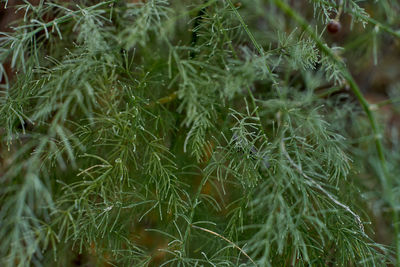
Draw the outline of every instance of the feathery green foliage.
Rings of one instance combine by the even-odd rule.
[[[379,63],[378,47],[384,45],[384,37],[398,41],[400,34],[394,27],[400,23],[395,11],[400,12],[400,5],[394,1],[372,1],[368,4],[353,0],[319,0],[301,1],[271,0],[233,1],[229,0],[189,1],[150,0],[146,1],[41,1],[36,7],[27,1],[17,8],[25,15],[13,28],[13,32],[0,34],[0,67],[0,121],[2,165],[0,169],[0,266],[71,266],[78,255],[83,263],[119,266],[381,266],[400,264],[400,244],[398,208],[400,202],[399,165],[399,137],[397,131],[384,132],[374,112],[380,105],[369,105],[350,73],[346,58],[361,46],[366,56]],[[337,14],[350,17],[356,39],[339,47],[325,40],[324,26]],[[391,243],[382,244],[376,240],[374,218],[385,217],[394,234]],[[396,106],[399,96],[399,86],[392,85],[389,102]],[[8,78],[4,64],[10,64],[16,75]],[[369,15],[365,7],[374,7],[374,14]]]

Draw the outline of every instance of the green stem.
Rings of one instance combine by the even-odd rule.
[[[256,49],[260,56],[264,56],[264,50],[263,50],[261,45],[257,42],[254,36],[250,30],[249,30],[247,25],[240,14],[237,10],[237,9],[233,4],[231,0],[227,0],[227,2],[234,13],[238,19],[241,25],[250,39],[252,43]],[[269,66],[268,65],[264,66],[267,68],[268,72],[270,75],[270,77],[274,84],[277,84],[277,82],[273,75],[273,74]],[[250,95],[252,96],[252,94],[250,91]]]
[[[329,89],[328,89],[321,93],[316,95],[319,98],[323,98],[330,95],[343,89],[341,86],[335,86],[337,87],[333,87]]]
[[[235,6],[233,4],[231,0],[227,0],[228,3],[231,8],[235,14],[239,21],[241,25],[244,29],[247,34],[251,40],[256,49],[260,55],[263,55],[264,53],[262,47],[259,45],[254,36],[248,28],[247,25],[240,14],[237,10]]]
[[[399,103],[400,101],[400,97],[396,97],[396,98],[384,100],[375,104],[371,105],[371,109],[372,108],[376,107],[377,109],[387,105]]]
[[[383,24],[380,22],[372,18],[368,17],[365,19],[370,23],[376,26],[390,34],[394,36],[395,37],[400,38],[400,31],[395,31],[388,26]]]
[[[250,39],[260,56],[264,56],[265,55],[264,51],[261,46],[257,41],[251,31],[248,29],[247,25],[240,14],[237,10],[237,9],[233,4],[231,0],[227,0],[227,2],[234,13],[238,19],[241,25]],[[247,86],[247,90],[249,94],[253,107],[254,107],[256,116],[258,117],[260,121],[261,130],[263,133],[265,137],[267,135],[266,134],[261,123],[261,118],[259,114],[256,102],[256,99],[249,86]],[[273,74],[269,66],[265,65],[270,77],[273,84],[273,86],[278,84],[278,83]],[[236,58],[237,58],[237,56],[231,44],[230,45],[230,46]],[[278,90],[278,94],[280,95],[279,92]]]
[[[194,200],[192,204],[192,207],[189,219],[190,222],[187,227],[182,241],[182,251],[183,255],[186,255],[186,248],[185,246],[189,237],[191,227],[192,227],[193,220],[195,213],[196,205],[197,207],[199,196],[200,198],[201,191],[203,187],[207,181],[208,180],[208,176],[206,175],[204,175],[197,189],[197,191]]]
[[[306,20],[302,17],[288,5],[284,2],[280,0],[272,0],[276,5],[280,9],[299,24],[301,28],[311,36],[321,51],[328,56],[343,69],[343,74],[350,88],[360,103],[367,116],[374,135],[374,139],[382,171],[383,177],[381,177],[381,181],[383,192],[387,197],[387,199],[392,208],[393,214],[393,224],[395,232],[396,252],[397,263],[400,264],[400,245],[399,234],[398,215],[393,194],[391,181],[389,178],[389,174],[384,153],[384,148],[381,140],[382,138],[375,116],[371,108],[371,105],[368,103],[354,79],[340,58],[325,44],[322,41],[314,31]]]

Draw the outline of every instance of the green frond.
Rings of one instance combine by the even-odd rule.
[[[394,1],[319,0],[301,1],[271,0],[215,1],[160,0],[134,1],[41,1],[36,5],[28,1],[14,7],[4,0],[2,4],[21,17],[10,26],[12,31],[0,33],[0,208],[0,266],[70,266],[74,265],[147,266],[376,266],[397,265],[400,261],[400,231],[398,210],[400,201],[399,164],[400,160],[398,127],[394,127],[399,110],[400,89],[394,66],[385,76],[386,100],[373,102],[373,96],[364,94],[370,85],[370,69],[379,72],[389,53],[397,54],[400,4]],[[341,33],[334,35],[324,28],[333,20],[344,23]],[[390,112],[381,112],[390,105]]]

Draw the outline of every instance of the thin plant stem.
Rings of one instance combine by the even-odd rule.
[[[195,228],[214,235],[224,240],[240,251],[242,253],[256,266],[258,266],[252,258],[241,248],[233,242],[221,235],[215,232],[205,228],[197,226],[192,224],[191,227]]]
[[[257,41],[240,14],[237,10],[237,9],[233,4],[231,0],[227,0],[227,2],[233,11],[235,15],[238,19],[241,25],[250,39],[252,43],[256,49],[260,56],[262,56],[264,55],[264,51],[262,48],[262,47]],[[266,67],[270,76],[270,77],[274,84],[276,84],[276,81],[273,75],[272,71],[268,65],[264,66]]]
[[[387,105],[396,104],[400,102],[400,97],[396,97],[396,98],[384,100],[375,104],[373,104],[371,105],[371,109],[375,110]]]
[[[237,18],[256,49],[260,56],[264,56],[264,51],[261,46],[257,41],[252,33],[248,28],[247,25],[240,14],[237,10],[237,9],[233,4],[231,0],[227,0],[227,2]],[[256,116],[261,120],[261,118],[259,114],[255,96],[254,95],[249,86],[247,86],[247,90],[250,96],[253,107],[254,107]],[[274,76],[270,67],[266,64],[265,66],[268,72],[270,77],[273,84],[273,86],[278,84],[278,83]],[[264,135],[265,136],[266,136],[265,132],[261,124],[261,129]],[[231,49],[233,49],[232,45],[231,44]],[[280,95],[279,92],[278,90],[278,94]],[[235,53],[234,49],[233,52]]]
[[[186,242],[189,237],[190,231],[191,225],[192,227],[193,220],[195,213],[196,205],[197,207],[199,196],[200,198],[201,191],[203,187],[206,183],[208,179],[208,175],[204,175],[197,189],[197,191],[193,202],[189,219],[190,223],[187,227],[183,238],[183,243],[184,244],[188,243]],[[182,247],[182,251],[185,255],[185,246],[183,245]]]
[[[295,168],[297,172],[305,178],[308,185],[316,188],[322,192],[324,194],[333,202],[337,205],[343,208],[352,215],[355,219],[362,233],[365,235],[364,227],[361,220],[359,216],[354,212],[346,205],[342,203],[338,200],[321,186],[321,185],[314,181],[313,179],[303,172],[302,168],[297,164],[294,161],[290,156],[286,150],[284,142],[283,143],[283,139],[280,143],[281,150],[289,162],[291,166]]]

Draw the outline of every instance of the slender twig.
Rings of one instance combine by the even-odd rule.
[[[152,107],[156,105],[157,104],[165,104],[171,102],[177,98],[177,91],[174,91],[174,92],[153,102],[152,102],[147,105],[148,107]]]
[[[227,0],[227,2],[232,10],[239,21],[242,27],[243,28],[253,44],[260,56],[264,56],[265,55],[264,51],[261,46],[257,41],[252,33],[248,28],[247,25],[240,14],[237,10],[237,9],[234,5],[231,0]],[[247,90],[249,94],[253,107],[254,107],[256,116],[261,120],[261,118],[258,111],[258,107],[256,103],[256,99],[254,95],[249,86],[247,86]],[[279,83],[278,82],[275,78],[272,71],[268,65],[266,64],[265,66],[267,70],[273,85],[277,85]],[[263,132],[264,136],[266,136],[265,132],[261,124],[261,131]],[[235,52],[232,46],[231,47],[231,48],[235,54]],[[278,93],[279,95],[279,90]]]
[[[384,100],[380,102],[373,104],[370,105],[370,107],[372,110],[376,110],[384,106],[392,104],[396,104],[400,102],[400,97],[396,97],[396,98]]]
[[[195,209],[198,204],[198,201],[200,197],[201,191],[206,183],[208,179],[209,176],[205,175],[203,175],[203,177],[197,189],[197,190],[193,203],[191,211],[189,218],[190,223],[188,225],[185,231],[185,233],[183,239],[183,244],[186,244],[186,242],[189,237],[190,231],[190,227],[193,226],[192,224],[195,213]],[[182,252],[185,253],[185,247],[186,246],[182,245]]]
[[[254,36],[248,28],[247,25],[240,14],[237,10],[237,9],[234,5],[231,0],[227,0],[227,2],[235,14],[244,30],[251,40],[256,49],[261,56],[262,54],[263,56],[264,52],[261,46],[259,45]]]
[[[343,11],[344,4],[343,0],[340,0],[339,3],[339,8],[337,13],[335,17],[335,20],[339,21],[341,15]]]
[[[335,87],[331,87],[331,88],[326,90],[319,94],[317,94],[315,95],[319,98],[322,98],[330,95],[343,89],[343,87],[341,86],[337,86]]]
[[[298,172],[305,178],[308,185],[316,187],[319,190],[324,194],[333,202],[337,205],[343,208],[352,215],[355,219],[357,223],[360,228],[361,232],[365,235],[364,227],[361,220],[359,216],[354,212],[346,205],[342,203],[326,190],[318,183],[302,171],[301,167],[297,164],[294,161],[290,156],[286,150],[284,142],[283,143],[283,139],[280,143],[281,150],[289,162],[291,166],[295,168],[297,172]]]
[[[100,167],[102,168],[107,167],[111,167],[111,165],[97,164],[98,165],[94,165],[84,170],[77,174],[77,176],[79,176],[83,174],[84,173],[88,173],[88,171],[92,170],[94,168]]]
[[[227,2],[232,10],[239,21],[241,25],[250,39],[252,43],[256,49],[260,56],[262,56],[264,55],[264,51],[262,48],[262,47],[257,41],[240,14],[237,9],[234,5],[231,0],[227,0]],[[270,76],[270,77],[274,84],[276,84],[276,80],[273,75],[273,74],[269,66],[267,65],[265,65],[266,68]]]
[[[216,236],[224,240],[233,246],[246,256],[255,266],[258,266],[252,258],[241,248],[233,242],[221,235],[215,232],[208,229],[197,226],[192,224],[191,227],[207,232]]]
[[[388,26],[370,17],[366,17],[366,20],[370,23],[374,25],[379,27],[381,29],[394,36],[395,37],[400,38],[400,31],[395,31]]]

